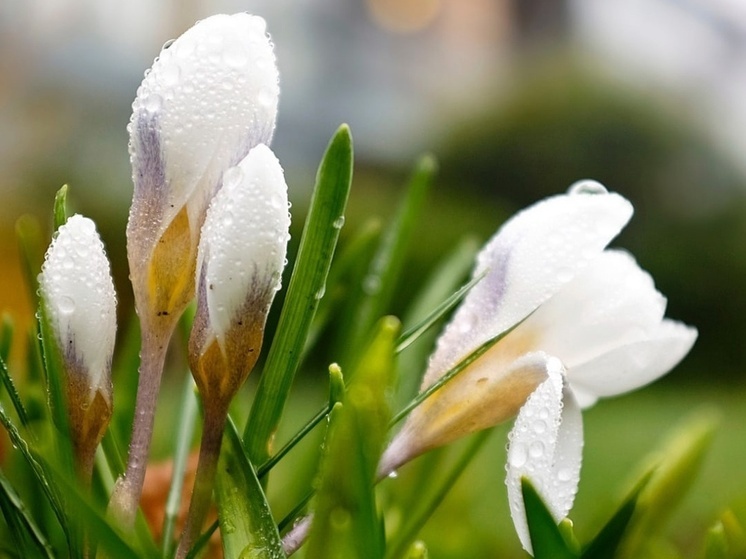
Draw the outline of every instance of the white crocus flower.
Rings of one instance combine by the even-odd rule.
[[[504,334],[502,339],[414,410],[381,459],[379,474],[383,476],[417,455],[470,433],[495,425],[520,412],[511,436],[507,480],[512,514],[523,545],[530,551],[519,481],[524,475],[532,479],[558,521],[569,512],[577,488],[582,448],[582,427],[579,404],[590,405],[598,398],[619,394],[647,384],[670,370],[689,351],[696,337],[696,330],[663,318],[666,299],[655,290],[652,280],[627,253],[604,249],[632,216],[632,207],[625,199],[590,180],[573,185],[567,194],[551,197],[524,210],[507,222],[479,253],[474,277],[484,276],[468,294],[441,336],[424,378],[423,391],[488,340]]]
[[[289,237],[290,217],[288,211],[287,187],[279,161],[266,145],[258,145],[237,166],[225,171],[223,187],[210,205],[200,239],[197,274],[198,306],[189,346],[192,369],[203,397],[226,390],[224,384],[240,385],[257,359],[261,345],[266,317],[275,294],[280,288]],[[222,361],[220,380],[216,378],[216,364],[213,359]]]
[[[241,13],[233,15],[214,15],[199,22],[181,36],[164,47],[138,89],[129,126],[131,160],[135,187],[127,231],[130,267],[141,320],[150,320],[149,315],[164,316],[179,314],[194,294],[193,277],[199,233],[209,201],[219,188],[223,171],[237,164],[255,145],[270,143],[275,125],[279,93],[278,74],[272,45],[266,33],[266,23],[261,17]]]
[[[116,297],[110,271],[110,266],[101,241],[92,220],[75,214],[59,229],[46,254],[39,281],[43,312],[52,332],[62,363],[71,434],[76,453],[83,467],[92,467],[93,455],[105,431],[112,412],[111,364],[116,332]]]

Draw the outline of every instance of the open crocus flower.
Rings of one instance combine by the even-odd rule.
[[[79,215],[73,215],[59,230],[47,252],[39,279],[40,293],[44,315],[50,326],[60,356],[63,369],[71,438],[81,473],[89,478],[96,449],[108,425],[112,412],[111,364],[116,332],[116,298],[108,260],[94,224],[91,220]]]
[[[177,551],[177,558],[185,557],[199,533],[208,508],[229,403],[257,361],[261,347],[267,315],[275,294],[279,290],[289,236],[290,217],[288,211],[287,187],[279,161],[266,145],[258,145],[236,166],[227,170],[223,177],[223,186],[211,203],[202,231],[199,247],[197,270],[198,299],[197,310],[189,342],[189,363],[203,402],[204,420],[199,462],[186,526]]]
[[[619,394],[647,384],[667,372],[689,351],[696,337],[696,330],[664,318],[665,298],[655,290],[652,280],[626,252],[604,249],[632,216],[632,207],[625,199],[588,180],[572,186],[567,194],[551,197],[517,214],[500,229],[478,256],[474,277],[483,277],[468,294],[440,338],[424,379],[423,391],[486,342],[504,334],[499,341],[414,410],[381,459],[379,474],[383,476],[417,455],[470,433],[495,425],[520,412],[511,436],[507,474],[511,511],[523,545],[530,551],[519,480],[524,475],[531,479],[558,520],[564,517],[572,505],[578,482],[582,445],[581,405],[590,405],[598,398]]]

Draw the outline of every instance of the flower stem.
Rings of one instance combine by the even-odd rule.
[[[205,407],[205,416],[198,464],[186,524],[180,540],[175,559],[184,559],[200,533],[210,506],[212,493],[228,409],[227,404]]]
[[[129,448],[129,456],[125,474],[118,479],[109,503],[109,511],[118,521],[121,527],[128,529],[133,527],[143,487],[153,430],[156,404],[170,336],[174,326],[143,336],[141,352],[141,359],[132,435]]]

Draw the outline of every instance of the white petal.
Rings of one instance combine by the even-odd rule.
[[[92,391],[106,385],[110,369],[116,333],[116,297],[110,271],[110,265],[93,221],[80,215],[73,215],[59,229],[46,254],[39,280],[43,303],[64,359],[75,363],[88,373]]]
[[[424,380],[423,387],[429,385],[484,342],[517,324],[569,282],[599,254],[629,220],[633,211],[629,202],[619,195],[606,193],[592,194],[576,193],[551,197],[530,207],[516,215],[504,225],[479,254],[474,277],[487,273],[486,277],[470,291],[440,338]]]
[[[208,211],[201,237],[198,254],[198,273],[204,273],[205,290],[211,326],[219,341],[248,300],[262,292],[270,296],[269,301],[263,301],[268,305],[280,285],[289,234],[290,217],[288,211],[287,187],[279,161],[266,145],[258,145],[238,165],[226,171],[222,188],[215,197]]]
[[[164,229],[188,201],[189,221],[199,224],[208,201],[217,187],[223,172],[229,167],[235,165],[257,144],[270,142],[275,125],[279,93],[278,74],[272,45],[266,33],[266,24],[262,18],[242,13],[233,15],[214,15],[199,22],[162,50],[138,90],[129,127],[135,195],[155,197],[163,213],[160,221]]]
[[[666,300],[655,288],[651,276],[639,267],[632,256],[625,252],[616,250],[607,250],[601,254],[571,282],[565,286],[553,297],[536,310],[519,328],[530,330],[535,337],[535,344],[543,350],[560,358],[568,370],[569,379],[573,380],[575,367],[617,347],[644,339],[659,326],[665,312]]]
[[[568,376],[573,387],[599,397],[613,396],[636,389],[652,382],[668,372],[689,352],[697,337],[697,330],[682,323],[666,319],[662,321],[656,329],[648,334],[647,339],[636,341],[617,348],[570,370]]]
[[[516,530],[523,546],[528,552],[532,551],[521,488],[521,478],[527,477],[539,493],[557,522],[566,517],[573,504],[579,480],[583,441],[581,413],[571,391],[567,388],[561,364],[556,360],[557,364],[550,374],[550,378],[539,386],[520,411],[510,435],[506,482],[511,513]]]

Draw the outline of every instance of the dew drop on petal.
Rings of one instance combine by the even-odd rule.
[[[59,311],[64,314],[72,314],[75,310],[75,303],[72,298],[67,296],[62,296],[59,301]]]
[[[583,179],[574,183],[569,187],[567,192],[572,195],[583,194],[588,194],[592,195],[597,194],[608,194],[608,190],[600,183],[596,181],[587,179]]]
[[[144,101],[144,107],[147,111],[152,113],[160,110],[163,104],[163,100],[161,96],[154,93],[147,96]]]
[[[521,443],[515,443],[510,446],[508,459],[511,466],[515,468],[519,468],[523,467],[526,463],[528,457],[528,453],[525,445]]]

